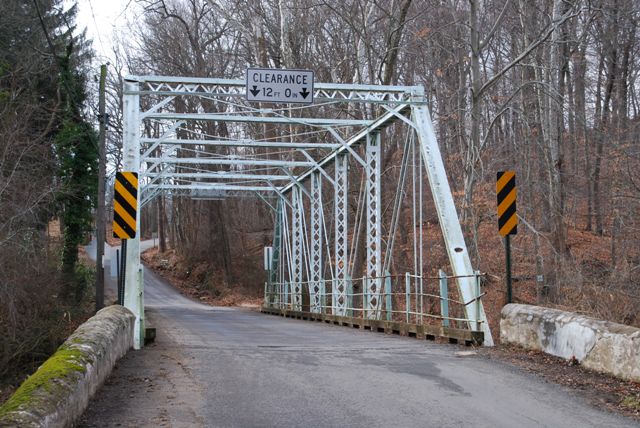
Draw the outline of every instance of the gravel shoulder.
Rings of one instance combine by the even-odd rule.
[[[537,351],[530,351],[519,347],[507,345],[498,345],[492,348],[478,348],[479,355],[487,359],[500,361],[509,364],[518,370],[533,374],[547,382],[557,384],[571,389],[579,396],[598,408],[625,416],[640,422],[640,384],[632,381],[627,381],[593,371],[580,366],[576,361],[569,361]]]

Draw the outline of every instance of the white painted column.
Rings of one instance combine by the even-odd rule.
[[[136,237],[128,240],[127,245],[125,277],[125,287],[124,306],[130,310],[136,317],[134,328],[134,349],[140,349],[144,344],[144,317],[143,294],[144,282],[142,268],[140,261],[140,202],[141,186],[139,182],[138,191],[138,206],[136,218]],[[138,93],[139,87],[138,82],[125,81],[124,86],[123,104],[124,108],[123,123],[123,170],[139,173],[140,161],[140,125],[139,114],[140,98]]]

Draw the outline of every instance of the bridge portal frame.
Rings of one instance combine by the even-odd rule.
[[[276,108],[255,108],[245,103],[245,81],[241,79],[220,79],[156,76],[127,76],[124,83],[123,104],[123,170],[138,172],[141,178],[139,204],[145,204],[161,193],[194,195],[193,191],[215,191],[227,196],[255,195],[267,202],[266,195],[275,195],[278,201],[276,219],[280,260],[286,252],[286,234],[281,234],[287,215],[280,216],[288,204],[293,214],[302,207],[303,182],[312,181],[312,217],[311,250],[314,312],[320,299],[318,276],[322,269],[318,262],[322,257],[322,209],[315,205],[321,197],[320,187],[316,186],[322,175],[334,188],[334,278],[332,282],[332,302],[334,314],[345,315],[347,308],[348,225],[347,220],[347,158],[351,156],[364,167],[366,174],[367,284],[364,296],[365,317],[380,317],[382,281],[382,258],[380,180],[381,131],[393,122],[400,121],[415,131],[442,232],[452,272],[463,302],[479,302],[463,306],[470,326],[485,333],[484,345],[492,346],[493,342],[485,312],[477,294],[476,272],[472,268],[422,86],[393,86],[314,83],[314,99],[318,106],[329,106],[333,103],[364,104],[383,113],[371,120],[322,117],[296,117],[291,110]],[[232,138],[185,138],[198,133],[183,127],[187,123],[204,121],[223,123],[251,123],[314,127],[330,134],[336,140],[328,143],[273,140],[266,138],[255,140],[244,137]],[[136,316],[134,349],[142,348],[144,337],[144,290],[138,233],[128,244],[126,271],[125,304]],[[215,156],[194,150],[191,156],[174,156],[189,144],[198,146],[259,147],[298,150],[306,159],[299,161]],[[203,102],[198,113],[179,113],[172,111],[174,100],[194,96]],[[143,123],[150,120],[162,124],[164,133],[159,137],[143,136]],[[293,216],[296,251],[304,248],[303,225]],[[213,172],[199,167],[206,164],[235,166],[234,172]],[[216,102],[226,102],[234,112],[206,111]],[[294,307],[301,307],[301,278],[294,288]],[[353,146],[362,142],[366,144],[364,161],[354,150]],[[311,149],[327,151],[317,160],[307,152]],[[334,164],[334,179],[324,170]],[[308,169],[294,175],[290,170],[295,167]],[[136,220],[139,231],[141,209],[137,210]],[[141,96],[148,99],[142,108]],[[185,169],[177,172],[175,164]],[[286,197],[291,192],[292,202]]]

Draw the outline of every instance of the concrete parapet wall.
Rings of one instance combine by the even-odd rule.
[[[599,320],[574,313],[536,306],[517,304],[507,304],[501,312],[500,335],[502,343],[517,344],[528,349],[539,350],[549,354],[568,359],[575,357],[583,366],[597,371],[611,374],[624,379],[640,381],[640,329],[611,322]]]
[[[119,358],[123,356],[133,345],[133,333],[135,317],[129,310],[121,306],[114,305],[104,308],[77,329],[39,369],[23,383],[17,391],[0,408],[0,426],[41,427],[70,427],[82,415],[90,399],[108,376]]]

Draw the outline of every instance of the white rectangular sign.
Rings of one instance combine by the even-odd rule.
[[[313,104],[313,95],[314,73],[310,70],[278,69],[248,68],[246,71],[246,98],[248,101],[269,102],[277,102]]]
[[[273,259],[273,247],[264,247],[263,255],[264,257],[264,270],[268,271],[269,270],[270,270],[272,265]]]

